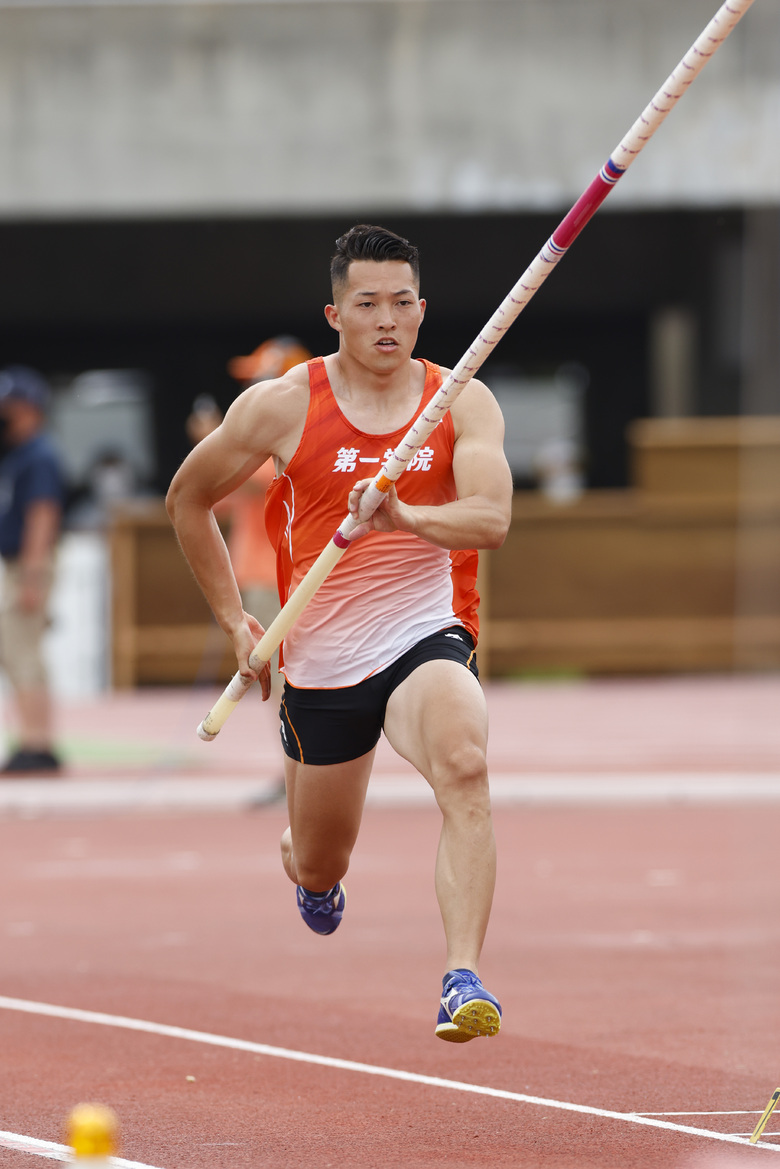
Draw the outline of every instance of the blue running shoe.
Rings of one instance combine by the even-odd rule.
[[[301,886],[297,886],[297,902],[300,913],[305,923],[315,932],[322,935],[328,935],[334,932],[341,922],[346,900],[345,888],[342,882],[338,882],[329,892],[320,898],[311,897]]]
[[[495,1036],[500,1030],[502,1011],[498,1000],[484,988],[478,976],[468,969],[457,969],[447,973],[443,980],[443,993],[435,1032],[438,1037],[444,1040],[462,1043],[481,1036]]]

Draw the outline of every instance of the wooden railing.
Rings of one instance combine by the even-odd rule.
[[[780,418],[641,420],[630,432],[634,486],[624,491],[588,492],[571,505],[555,505],[532,491],[515,494],[511,530],[502,549],[481,555],[482,625],[479,666],[484,677],[536,673],[619,673],[780,668]],[[236,667],[230,645],[214,622],[180,552],[161,500],[150,500],[117,510],[111,530],[113,597],[113,683],[120,687],[145,683],[226,682]]]

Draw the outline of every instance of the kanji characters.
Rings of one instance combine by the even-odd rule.
[[[338,451],[333,470],[333,472],[353,472],[355,469],[359,450],[355,448],[348,448],[342,447]]]
[[[377,458],[359,458],[359,448],[351,448],[341,447],[338,452],[334,464],[333,471],[350,473],[354,471],[358,461],[362,463],[369,463],[380,462]],[[407,467],[409,471],[426,471],[431,469],[431,464],[434,454],[433,448],[425,445],[416,454]],[[394,448],[388,448],[383,454],[383,462],[387,462],[394,452]]]
[[[426,446],[420,448],[408,466],[409,471],[418,470],[430,470],[432,460],[434,453],[433,448]]]

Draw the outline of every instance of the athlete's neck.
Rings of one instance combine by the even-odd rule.
[[[334,395],[344,413],[354,422],[358,416],[364,423],[367,419],[373,424],[368,428],[383,432],[396,427],[387,425],[388,421],[401,425],[414,411],[421,398],[425,377],[425,369],[422,362],[410,359],[393,370],[373,370],[340,352],[325,359],[328,376]]]

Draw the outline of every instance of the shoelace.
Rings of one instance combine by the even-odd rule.
[[[330,916],[334,910],[336,901],[341,888],[337,886],[335,890],[328,894],[328,896],[321,900],[314,900],[302,895],[301,902],[306,911],[314,915],[318,915]]]
[[[472,974],[458,974],[449,981],[443,991],[443,997],[447,997],[451,992],[464,993],[473,990],[480,992],[484,992],[484,988],[476,975]]]

